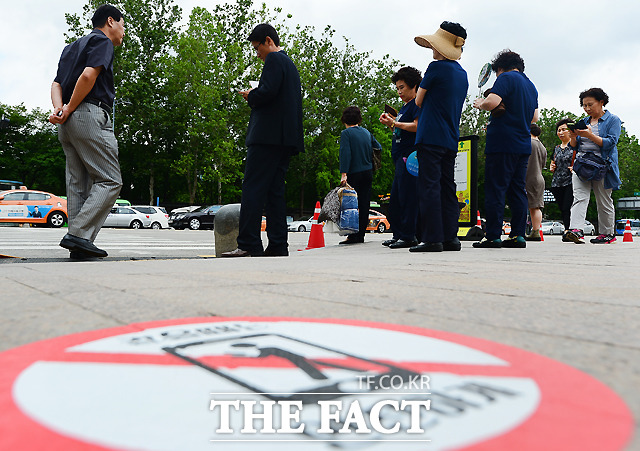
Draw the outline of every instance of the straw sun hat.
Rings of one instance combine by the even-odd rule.
[[[417,44],[421,46],[434,49],[446,58],[450,60],[457,60],[461,57],[462,47],[465,43],[465,39],[447,31],[441,28],[440,28],[432,35],[420,35],[415,37],[414,39]]]

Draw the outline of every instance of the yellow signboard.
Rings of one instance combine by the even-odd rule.
[[[454,178],[456,185],[456,192],[460,209],[459,226],[470,226],[475,225],[476,221],[477,201],[477,146],[478,136],[473,135],[460,138],[457,157],[456,157]]]

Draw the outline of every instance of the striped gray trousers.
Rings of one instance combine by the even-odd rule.
[[[58,136],[66,156],[66,179],[69,226],[68,233],[93,242],[118,197],[122,184],[122,180],[118,156],[118,144],[114,134],[112,121],[107,112],[95,105],[87,103],[81,103],[64,124],[58,125]]]

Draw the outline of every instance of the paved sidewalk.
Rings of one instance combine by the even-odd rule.
[[[546,237],[544,243],[528,243],[528,249],[471,249],[471,242],[463,242],[463,251],[432,254],[411,254],[406,250],[389,250],[379,243],[390,236],[368,234],[363,245],[338,246],[336,235],[326,235],[326,248],[297,252],[294,245],[290,258],[197,259],[46,263],[17,263],[0,265],[0,351],[38,340],[77,332],[153,320],[208,316],[274,316],[358,319],[423,327],[478,337],[527,350],[566,363],[601,380],[623,398],[636,417],[636,435],[629,450],[640,450],[637,420],[640,416],[640,241],[607,245],[577,245],[561,242],[559,237]]]

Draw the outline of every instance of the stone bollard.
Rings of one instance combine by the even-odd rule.
[[[240,204],[228,204],[220,208],[216,214],[214,221],[214,237],[216,257],[220,257],[222,253],[232,251],[237,248],[237,238],[239,231]]]

